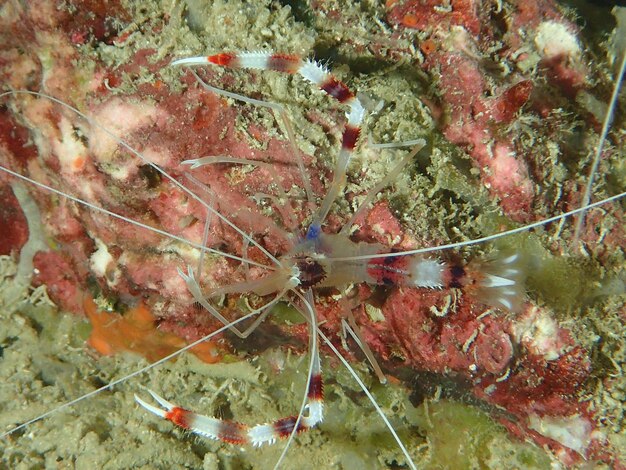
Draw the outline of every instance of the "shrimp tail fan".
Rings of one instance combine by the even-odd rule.
[[[525,295],[525,289],[526,267],[523,262],[521,254],[516,252],[503,252],[484,260],[471,263],[469,267],[470,275],[473,281],[471,288],[476,298],[488,305],[507,311],[519,311],[523,303]]]

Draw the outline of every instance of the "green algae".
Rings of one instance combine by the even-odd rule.
[[[300,313],[294,308],[288,304],[284,302],[280,302],[277,304],[272,309],[271,313],[273,320],[280,324],[295,325],[306,323],[306,321]]]
[[[281,450],[281,445],[252,449],[238,449],[226,444],[198,439],[139,409],[133,398],[134,392],[143,395],[142,384],[168,397],[175,397],[178,404],[206,413],[249,423],[270,421],[297,412],[305,389],[307,357],[274,348],[263,353],[251,362],[241,361],[207,365],[186,354],[143,375],[30,425],[25,433],[21,432],[0,441],[4,465],[17,469],[49,467],[60,463],[80,467],[88,464],[111,469],[134,468],[166,465],[170,468],[268,468],[274,464]],[[4,346],[3,360],[0,364],[0,424],[4,427],[22,422],[136,370],[146,364],[144,360],[128,354],[105,358],[88,354],[83,345],[90,329],[87,323],[57,312],[43,294],[34,297],[24,296],[10,315],[6,305],[0,305],[1,320],[5,328],[0,339]],[[376,400],[421,468],[469,468],[478,462],[482,468],[499,468],[497,456],[522,463],[529,469],[548,458],[530,444],[512,443],[503,428],[493,423],[488,415],[469,406],[452,402],[426,403],[416,408],[408,401],[406,388],[398,384],[378,384],[364,364],[354,363],[355,369],[370,388]],[[385,426],[349,373],[333,361],[324,361],[325,395],[325,420],[319,427],[299,437],[294,443],[284,464],[286,468],[357,468],[374,470],[404,463],[404,458]],[[457,445],[465,450],[461,455],[455,451]],[[11,281],[6,276],[0,287]]]
[[[515,442],[509,438],[504,428],[494,422],[491,416],[473,407],[453,401],[442,400],[428,403],[413,412],[410,420],[422,430],[426,437],[427,445],[426,457],[421,460],[420,468],[426,469],[457,468],[498,468],[506,462],[506,468],[544,469],[550,467],[550,459],[541,448],[529,443]]]

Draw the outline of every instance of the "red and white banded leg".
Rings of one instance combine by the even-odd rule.
[[[341,150],[337,161],[332,183],[309,230],[308,238],[315,238],[323,221],[327,215],[331,205],[337,196],[345,180],[345,174],[351,157],[358,140],[361,130],[361,125],[365,110],[359,99],[349,89],[346,85],[337,79],[323,66],[312,60],[304,60],[297,55],[277,54],[266,52],[241,52],[236,54],[230,53],[222,53],[214,55],[186,58],[173,61],[171,65],[205,65],[210,64],[224,67],[269,70],[292,74],[298,74],[350,109],[346,116],[348,120],[343,133]]]
[[[136,401],[147,410],[167,420],[184,429],[204,437],[238,445],[250,444],[256,447],[266,444],[273,444],[279,439],[287,438],[293,431],[298,421],[298,416],[291,416],[282,418],[270,423],[251,426],[241,423],[223,420],[199,414],[177,406],[161,397],[153,391],[147,390],[162,408],[152,405],[135,395]],[[319,357],[316,355],[313,363],[312,374],[307,395],[307,416],[301,416],[297,428],[297,433],[307,431],[315,426],[323,420],[323,383],[321,373]]]

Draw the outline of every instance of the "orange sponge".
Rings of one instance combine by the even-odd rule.
[[[142,355],[151,361],[155,361],[172,353],[186,345],[185,340],[173,334],[159,331],[156,326],[156,319],[143,303],[129,310],[123,315],[98,310],[94,301],[90,296],[85,296],[84,309],[92,325],[92,331],[87,343],[101,354],[110,355],[123,351],[135,352]],[[214,363],[219,361],[220,357],[217,346],[208,340],[190,349],[198,358],[207,363]]]

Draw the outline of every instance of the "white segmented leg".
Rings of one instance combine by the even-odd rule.
[[[348,236],[352,227],[361,213],[372,203],[378,193],[384,188],[394,182],[405,167],[426,144],[426,142],[422,139],[416,139],[414,144],[414,148],[404,157],[395,166],[384,178],[371,189],[368,192],[364,200],[353,214],[350,219],[342,228],[339,235]]]
[[[273,179],[279,194],[280,204],[278,200],[274,201],[277,208],[283,207],[286,211],[288,221],[288,225],[292,228],[297,226],[295,215],[291,206],[285,202],[288,198],[283,187],[283,181],[280,175],[276,170],[274,165],[261,161],[225,156],[207,156],[183,161],[180,165],[189,165],[191,170],[207,165],[222,163],[229,163],[241,165],[253,165],[265,169]],[[197,184],[203,184],[197,179],[190,177]],[[291,239],[289,235],[285,234],[285,239]]]
[[[419,145],[423,145],[421,144],[425,141],[421,138],[404,141],[399,142],[395,142],[377,143],[373,141],[371,134],[368,137],[368,146],[373,149],[394,149],[412,146]]]
[[[188,265],[186,274],[178,267],[178,273],[185,282],[189,291],[192,295],[194,299],[198,303],[216,318],[225,325],[232,323],[224,317],[219,311],[208,302],[202,293],[194,275],[193,269]],[[232,326],[228,329],[241,338],[247,338],[255,328],[265,319],[271,308],[284,297],[284,295],[294,286],[288,285],[269,302],[263,306],[250,312],[252,314],[261,314],[250,327],[242,332],[237,327]],[[252,286],[264,284],[272,277],[268,276],[259,281],[252,281],[229,286],[229,289],[220,289],[213,291],[214,295],[218,296],[224,293],[229,293],[245,291],[250,291]],[[228,290],[228,292],[223,291]]]
[[[211,163],[243,163],[243,159],[237,159],[230,157],[225,157],[220,156],[216,157],[202,157],[198,159],[192,159],[181,162],[181,164],[188,164],[196,168],[203,166],[211,159]],[[215,192],[210,189],[207,185],[189,173],[184,173],[185,177],[196,186],[209,195],[212,202],[216,196]],[[275,180],[276,186],[280,195],[280,201],[288,201],[287,196],[281,183],[281,178],[277,175],[272,174],[273,171],[266,168],[271,175]],[[295,226],[295,214],[291,205],[282,203],[276,207],[280,210],[281,207],[286,210],[290,222]],[[272,232],[278,234],[287,241],[293,241],[293,236],[289,233],[277,227],[272,227]],[[256,164],[256,166],[270,165],[263,162],[256,162],[246,160],[247,164]],[[250,243],[246,237],[242,237],[245,242]],[[246,236],[252,240],[252,233]],[[274,266],[268,266],[267,269],[274,269]],[[241,216],[242,212],[235,212]],[[208,247],[204,249],[208,252]]]
[[[307,197],[308,202],[313,202],[313,191],[307,174],[305,170],[304,162],[296,143],[293,127],[283,105],[267,101],[252,98],[215,87],[203,81],[194,70],[190,70],[197,82],[204,88],[216,94],[247,103],[256,106],[265,107],[273,110],[273,112],[279,116],[282,122],[293,152],[294,157],[298,166]],[[193,62],[175,61],[170,65],[204,65],[209,63],[206,59],[198,62]]]
[[[190,265],[187,268],[187,275],[179,267],[177,270],[179,275],[185,282],[189,291],[192,295],[195,301],[201,305],[225,325],[229,323],[227,319],[216,309],[206,301],[195,278],[193,270]],[[238,328],[234,328],[230,330],[240,334]]]
[[[222,53],[214,55],[194,57],[175,60],[170,65],[177,66],[206,65],[210,64],[232,68],[244,68],[276,71],[292,74],[299,74],[306,80],[314,84],[330,96],[334,98],[342,104],[349,106],[349,111],[347,115],[347,123],[343,132],[341,149],[335,165],[333,179],[325,196],[317,212],[314,216],[307,237],[309,239],[316,239],[332,204],[339,194],[345,182],[347,168],[360,135],[360,126],[363,120],[365,109],[358,97],[351,92],[345,84],[338,80],[323,66],[312,60],[304,60],[295,55],[277,54],[262,52],[241,52],[236,54]],[[197,79],[201,81],[198,76],[194,73]]]
[[[343,317],[341,321],[343,329],[353,338],[358,347],[362,350],[375,373],[381,384],[387,384],[387,379],[379,364],[364,338],[351,311],[348,309],[347,316],[347,322]]]

